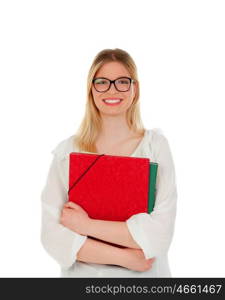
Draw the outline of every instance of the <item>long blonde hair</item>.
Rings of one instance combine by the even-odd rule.
[[[101,129],[101,117],[99,111],[94,102],[91,89],[92,87],[92,81],[96,73],[101,67],[104,64],[108,62],[117,61],[121,63],[125,66],[136,83],[137,88],[136,90],[136,94],[131,105],[126,113],[126,118],[128,126],[132,131],[136,132],[141,135],[143,135],[145,130],[141,119],[140,112],[139,95],[140,97],[139,83],[138,79],[137,70],[135,63],[131,56],[125,51],[121,49],[116,48],[114,49],[105,49],[99,52],[95,57],[88,73],[87,82],[87,96],[85,114],[76,134],[75,145],[80,151],[97,153],[95,142],[98,135]]]

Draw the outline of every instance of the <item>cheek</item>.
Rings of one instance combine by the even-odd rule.
[[[126,96],[126,101],[129,105],[133,102],[133,98],[134,98],[132,93],[131,92],[131,91],[127,93]]]
[[[93,89],[92,88],[92,93],[93,99],[95,104],[97,104],[98,101],[99,103],[99,94]]]

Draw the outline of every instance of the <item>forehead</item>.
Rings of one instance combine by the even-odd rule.
[[[119,77],[123,76],[127,76],[130,77],[130,74],[126,68],[122,63],[118,62],[110,62],[106,63],[96,72],[95,77],[105,77],[112,80]]]

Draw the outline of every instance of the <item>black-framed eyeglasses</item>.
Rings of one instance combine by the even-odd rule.
[[[112,82],[113,83],[117,91],[121,92],[125,92],[129,90],[132,82],[135,82],[135,80],[129,77],[120,77],[114,80],[112,80],[103,77],[93,78],[92,82],[96,91],[101,92],[105,92],[109,90],[111,86]]]

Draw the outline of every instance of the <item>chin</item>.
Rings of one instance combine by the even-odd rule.
[[[111,110],[105,111],[99,110],[100,114],[103,116],[108,116],[106,115],[111,116],[115,116],[124,115],[126,114],[126,110],[124,111],[125,110],[121,111],[109,111]]]

